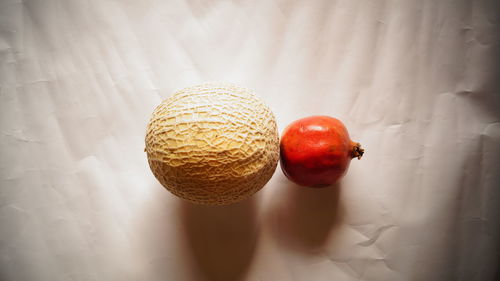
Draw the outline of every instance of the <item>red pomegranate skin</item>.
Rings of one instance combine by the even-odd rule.
[[[281,167],[287,178],[299,185],[313,187],[323,187],[331,185],[337,182],[346,172],[352,158],[356,157],[360,158],[363,152],[359,144],[351,141],[347,129],[341,121],[335,118],[327,116],[312,116],[297,120],[292,123],[284,130],[280,143],[280,155]]]

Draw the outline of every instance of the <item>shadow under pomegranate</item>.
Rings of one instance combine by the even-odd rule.
[[[341,211],[339,207],[339,198],[341,190],[340,183],[330,186],[322,188],[311,188],[299,186],[293,183],[289,183],[282,186],[283,199],[278,205],[274,207],[274,213],[271,219],[271,226],[275,235],[280,243],[287,247],[293,248],[300,251],[305,251],[316,252],[322,249],[324,245],[331,236],[333,230],[339,223],[341,216]]]
[[[226,206],[211,206],[197,205],[187,202],[181,203],[181,219],[184,225],[184,229],[188,246],[192,256],[194,264],[193,267],[198,269],[202,279],[211,281],[220,280],[239,280],[243,279],[251,263],[253,257],[258,235],[255,217],[256,209],[254,197],[235,204]]]

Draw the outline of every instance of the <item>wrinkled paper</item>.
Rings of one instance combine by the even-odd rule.
[[[500,217],[500,37],[500,6],[498,1],[195,1],[122,1],[0,0],[0,166],[0,281],[114,280],[249,280],[301,280],[440,281],[445,280],[482,281],[499,279]],[[177,89],[208,81],[233,82],[252,89],[275,111],[280,132],[292,121],[305,116],[325,114],[344,120],[353,140],[360,142],[367,152],[361,160],[353,159],[348,173],[337,187],[310,190],[291,184],[278,167],[271,181],[250,200],[226,207],[207,207],[188,204],[168,193],[150,172],[143,149],[146,124],[155,106]]]

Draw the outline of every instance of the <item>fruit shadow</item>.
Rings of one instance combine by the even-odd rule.
[[[290,182],[283,185],[279,193],[282,193],[282,200],[274,206],[271,221],[271,228],[279,243],[287,247],[304,252],[316,252],[322,249],[332,234],[332,230],[339,225],[342,216],[342,212],[339,206],[339,200],[341,189],[341,183],[322,188],[311,188],[300,186]]]
[[[251,263],[253,257],[258,235],[256,220],[256,202],[254,197],[235,204],[225,206],[211,206],[197,205],[187,202],[182,202],[181,207],[181,222],[185,225],[184,229],[188,248],[192,256],[194,268],[198,269],[202,280],[212,281],[227,280],[243,280]]]

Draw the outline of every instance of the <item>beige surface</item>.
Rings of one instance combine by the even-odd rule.
[[[117,280],[225,280],[272,281],[299,280],[441,281],[445,280],[488,281],[498,277],[500,206],[499,172],[500,168],[499,37],[499,1],[194,1],[125,1],[103,0],[77,1],[1,1],[0,6],[0,281]],[[362,160],[353,162],[348,174],[337,188],[318,190],[300,189],[286,180],[278,168],[270,182],[252,199],[230,207],[205,208],[182,202],[166,191],[151,174],[143,148],[146,125],[154,107],[176,89],[207,81],[229,81],[255,90],[275,113],[280,133],[290,121],[312,114],[327,114],[343,120],[352,136],[367,150]]]

